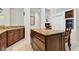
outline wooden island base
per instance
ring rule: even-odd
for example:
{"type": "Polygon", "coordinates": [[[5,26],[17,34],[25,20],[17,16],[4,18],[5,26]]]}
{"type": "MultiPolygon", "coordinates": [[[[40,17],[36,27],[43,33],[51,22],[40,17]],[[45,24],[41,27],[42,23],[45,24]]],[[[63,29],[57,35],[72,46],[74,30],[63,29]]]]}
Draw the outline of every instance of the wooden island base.
{"type": "Polygon", "coordinates": [[[64,35],[64,31],[51,30],[37,29],[32,29],[31,32],[31,44],[34,51],[65,51],[65,42],[64,35]]]}

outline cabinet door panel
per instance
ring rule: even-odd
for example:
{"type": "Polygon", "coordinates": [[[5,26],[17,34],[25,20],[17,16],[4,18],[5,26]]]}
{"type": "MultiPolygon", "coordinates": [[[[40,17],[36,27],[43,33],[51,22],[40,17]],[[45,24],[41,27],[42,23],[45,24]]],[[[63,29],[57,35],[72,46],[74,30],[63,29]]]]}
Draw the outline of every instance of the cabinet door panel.
{"type": "Polygon", "coordinates": [[[36,38],[33,39],[36,44],[40,49],[40,50],[45,51],[45,44],[38,39],[36,38]]]}
{"type": "Polygon", "coordinates": [[[14,43],[14,31],[10,30],[12,31],[8,31],[8,46],[9,46],[14,43]]]}
{"type": "Polygon", "coordinates": [[[53,51],[51,50],[55,51],[59,51],[60,49],[59,50],[60,45],[59,47],[60,43],[59,45],[60,35],[54,35],[56,36],[52,36],[48,37],[46,41],[47,45],[47,50],[49,51],[53,51]]]}
{"type": "Polygon", "coordinates": [[[1,50],[5,51],[4,50],[7,48],[6,42],[6,38],[3,38],[1,41],[1,50]]]}
{"type": "Polygon", "coordinates": [[[7,36],[6,32],[5,32],[1,34],[0,37],[0,46],[2,51],[4,51],[7,47],[7,38],[6,34],[7,36]]]}
{"type": "Polygon", "coordinates": [[[40,51],[40,50],[32,40],[32,47],[34,51],[40,51]]]}
{"type": "Polygon", "coordinates": [[[14,42],[18,41],[20,38],[19,39],[20,35],[20,31],[21,30],[17,29],[15,30],[14,31],[14,42]]]}

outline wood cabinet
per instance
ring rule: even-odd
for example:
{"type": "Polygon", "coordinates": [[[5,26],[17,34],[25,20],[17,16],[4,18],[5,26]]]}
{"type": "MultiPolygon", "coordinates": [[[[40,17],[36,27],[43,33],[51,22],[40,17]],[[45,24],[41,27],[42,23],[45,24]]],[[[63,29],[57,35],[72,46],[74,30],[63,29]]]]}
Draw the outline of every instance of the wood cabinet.
{"type": "Polygon", "coordinates": [[[8,33],[4,32],[0,34],[0,50],[4,51],[7,47],[7,43],[6,45],[7,41],[7,34],[8,33]]]}
{"type": "MultiPolygon", "coordinates": [[[[34,51],[64,51],[65,49],[65,45],[64,32],[54,33],[53,31],[51,35],[46,35],[42,34],[43,32],[42,33],[43,30],[40,32],[32,30],[31,31],[31,44],[34,51]]],[[[44,30],[44,32],[45,32],[45,31],[44,30]]]]}
{"type": "Polygon", "coordinates": [[[11,45],[20,40],[24,38],[25,36],[25,28],[23,27],[19,28],[21,27],[17,28],[19,27],[15,27],[11,28],[8,28],[0,30],[0,51],[3,51],[4,50],[11,45]]]}
{"type": "Polygon", "coordinates": [[[21,39],[23,39],[25,34],[24,34],[23,30],[24,32],[24,28],[19,28],[21,29],[15,29],[7,31],[8,35],[8,46],[12,45],[13,44],[21,39]]]}
{"type": "Polygon", "coordinates": [[[70,18],[74,17],[74,10],[68,10],[70,11],[66,11],[65,14],[65,18],[70,18]]]}
{"type": "Polygon", "coordinates": [[[8,32],[7,30],[8,42],[8,46],[9,46],[14,43],[14,30],[9,30],[8,32]]]}

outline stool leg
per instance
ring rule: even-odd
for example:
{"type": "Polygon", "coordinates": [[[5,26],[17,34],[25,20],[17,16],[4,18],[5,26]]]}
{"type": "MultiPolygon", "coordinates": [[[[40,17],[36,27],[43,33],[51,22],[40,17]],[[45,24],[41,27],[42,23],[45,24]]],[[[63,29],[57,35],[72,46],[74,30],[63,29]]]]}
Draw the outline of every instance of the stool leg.
{"type": "Polygon", "coordinates": [[[71,50],[71,45],[72,44],[68,43],[69,50],[71,50]]]}
{"type": "Polygon", "coordinates": [[[69,36],[68,43],[69,50],[71,50],[71,45],[70,38],[69,36]]]}

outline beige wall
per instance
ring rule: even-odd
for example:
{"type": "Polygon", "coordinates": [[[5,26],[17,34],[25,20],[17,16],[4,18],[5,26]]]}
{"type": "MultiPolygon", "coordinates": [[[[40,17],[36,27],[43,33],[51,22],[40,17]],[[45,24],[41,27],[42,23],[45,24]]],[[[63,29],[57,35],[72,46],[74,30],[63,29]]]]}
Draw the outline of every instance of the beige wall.
{"type": "Polygon", "coordinates": [[[10,9],[8,8],[3,8],[3,10],[0,14],[0,25],[7,25],[5,26],[10,25],[10,9]]]}
{"type": "Polygon", "coordinates": [[[19,25],[17,26],[22,25],[23,27],[24,23],[24,18],[23,14],[24,10],[23,8],[10,8],[10,25],[19,25]]]}
{"type": "Polygon", "coordinates": [[[0,25],[7,25],[5,26],[14,25],[24,25],[24,19],[23,12],[23,8],[18,9],[20,8],[15,8],[15,10],[13,10],[9,8],[2,8],[3,10],[1,14],[0,12],[0,25]]]}

